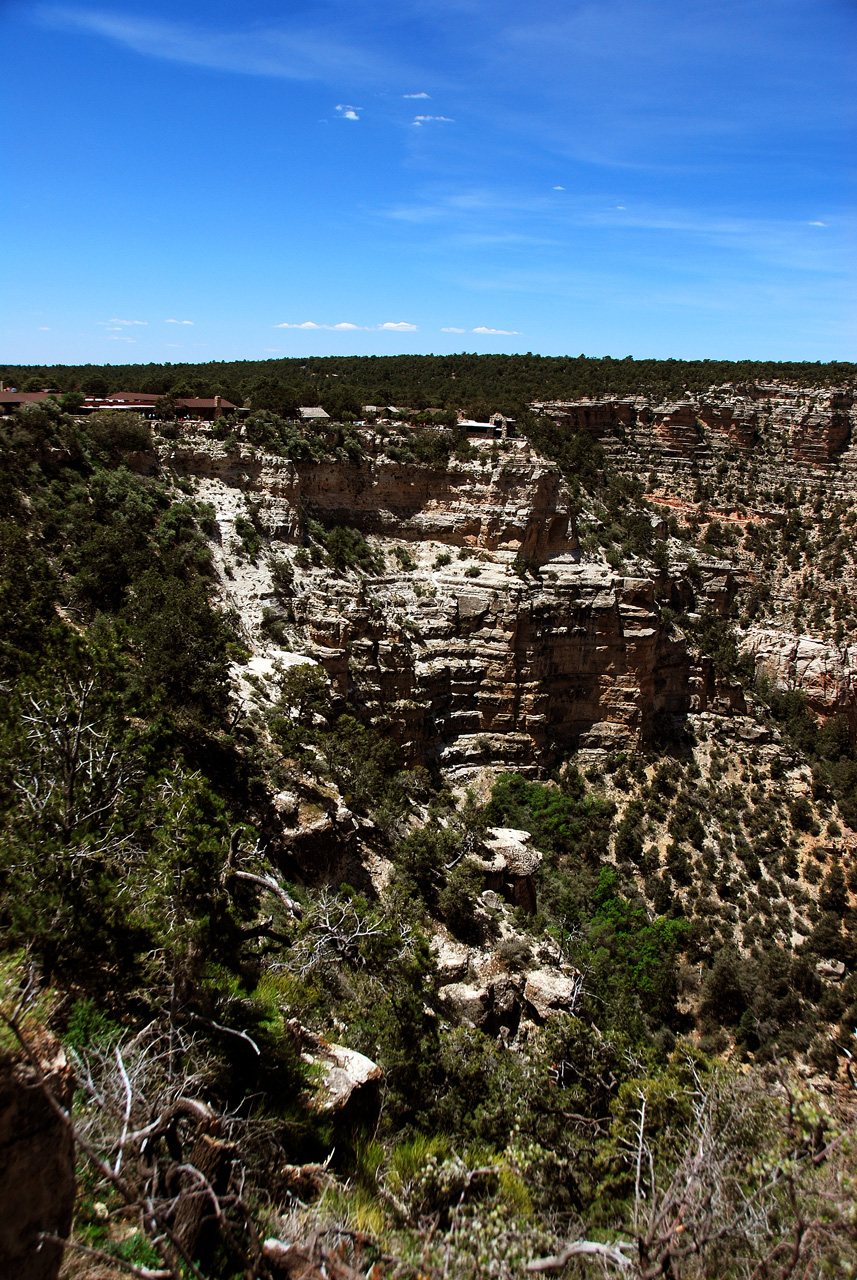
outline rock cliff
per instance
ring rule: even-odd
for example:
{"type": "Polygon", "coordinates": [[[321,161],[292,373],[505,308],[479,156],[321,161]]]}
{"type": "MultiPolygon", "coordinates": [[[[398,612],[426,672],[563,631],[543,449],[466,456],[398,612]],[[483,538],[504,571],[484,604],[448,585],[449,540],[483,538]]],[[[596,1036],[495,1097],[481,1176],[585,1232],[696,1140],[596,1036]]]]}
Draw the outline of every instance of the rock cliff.
{"type": "Polygon", "coordinates": [[[754,384],[713,387],[708,393],[669,404],[656,404],[645,397],[534,403],[534,411],[574,430],[584,430],[603,440],[628,439],[645,452],[655,446],[665,456],[690,460],[729,447],[748,452],[760,447],[787,462],[823,465],[839,457],[849,441],[855,419],[853,392],[847,389],[813,390],[776,383],[754,384]]]}
{"type": "Polygon", "coordinates": [[[781,689],[799,691],[805,694],[812,709],[824,717],[843,713],[848,716],[853,732],[857,732],[857,645],[838,646],[834,643],[803,636],[788,635],[773,629],[749,628],[742,638],[742,646],[754,659],[757,675],[764,677],[781,689]]]}
{"type": "Polygon", "coordinates": [[[323,665],[343,695],[350,692],[373,720],[386,724],[412,764],[438,759],[447,769],[468,768],[493,760],[528,771],[542,769],[578,745],[627,746],[643,740],[670,718],[681,717],[690,709],[690,665],[684,641],[662,628],[652,580],[615,573],[606,565],[581,564],[566,487],[558,470],[520,443],[495,457],[484,447],[475,460],[446,471],[385,461],[298,463],[279,458],[227,455],[198,442],[172,451],[166,461],[179,475],[198,479],[198,495],[214,505],[220,537],[216,558],[228,600],[238,612],[255,655],[270,663],[303,655],[323,665]],[[295,554],[308,518],[359,528],[398,570],[367,576],[296,564],[295,554]],[[251,510],[269,555],[289,563],[293,586],[278,596],[266,558],[242,556],[234,535],[235,521],[251,510]]]}
{"type": "Polygon", "coordinates": [[[197,447],[170,449],[164,460],[179,474],[208,477],[258,497],[267,534],[275,540],[293,540],[301,534],[307,514],[330,524],[345,524],[367,533],[391,536],[401,540],[434,540],[449,546],[521,550],[527,558],[538,560],[577,548],[566,489],[558,470],[532,453],[525,442],[517,442],[494,461],[489,450],[479,450],[477,462],[442,469],[394,461],[382,456],[358,462],[293,460],[246,450],[234,455],[217,450],[213,442],[197,442],[197,447]]]}

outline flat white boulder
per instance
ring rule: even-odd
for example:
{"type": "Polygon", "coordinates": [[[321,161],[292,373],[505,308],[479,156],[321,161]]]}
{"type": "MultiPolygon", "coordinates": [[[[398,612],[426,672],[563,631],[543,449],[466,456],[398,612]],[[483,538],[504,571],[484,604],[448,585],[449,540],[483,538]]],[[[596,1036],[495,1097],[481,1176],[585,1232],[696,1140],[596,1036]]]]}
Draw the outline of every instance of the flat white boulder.
{"type": "Polygon", "coordinates": [[[507,828],[488,828],[487,837],[484,842],[493,855],[492,863],[486,869],[506,872],[512,876],[518,877],[532,875],[542,861],[542,854],[529,847],[530,833],[523,830],[507,828]]]}
{"type": "Polygon", "coordinates": [[[382,1069],[365,1055],[341,1045],[324,1043],[317,1055],[313,1055],[315,1063],[321,1066],[324,1073],[317,1092],[315,1105],[318,1110],[324,1112],[340,1112],[352,1103],[357,1091],[364,1090],[369,1091],[372,1086],[376,1087],[382,1076],[382,1069]]]}
{"type": "Polygon", "coordinates": [[[524,997],[542,1021],[561,1013],[569,1013],[573,1012],[580,994],[580,975],[566,976],[547,969],[533,970],[528,975],[524,993],[524,997]]]}

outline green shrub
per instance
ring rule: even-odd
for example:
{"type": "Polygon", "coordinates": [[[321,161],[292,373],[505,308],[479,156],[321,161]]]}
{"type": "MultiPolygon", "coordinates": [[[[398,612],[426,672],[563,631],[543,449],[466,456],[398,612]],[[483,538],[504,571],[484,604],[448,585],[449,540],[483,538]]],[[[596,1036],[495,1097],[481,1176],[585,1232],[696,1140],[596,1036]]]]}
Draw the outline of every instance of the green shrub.
{"type": "Polygon", "coordinates": [[[151,453],[153,448],[150,424],[137,414],[110,411],[91,415],[85,422],[85,431],[96,454],[114,462],[130,453],[141,452],[151,453]]]}
{"type": "Polygon", "coordinates": [[[393,549],[393,553],[400,567],[404,571],[410,571],[416,568],[416,562],[408,549],[397,544],[393,549]]]}
{"type": "Polygon", "coordinates": [[[291,595],[294,582],[294,568],[289,560],[282,558],[272,559],[268,563],[273,586],[278,594],[285,596],[291,595]]]}
{"type": "Polygon", "coordinates": [[[616,858],[621,861],[628,861],[639,864],[643,855],[643,842],[641,829],[634,817],[626,814],[623,818],[617,829],[614,848],[616,858]]]}
{"type": "Polygon", "coordinates": [[[814,819],[814,814],[812,806],[807,798],[803,796],[798,796],[789,804],[789,811],[791,823],[795,830],[807,832],[811,829],[814,819]]]}
{"type": "Polygon", "coordinates": [[[237,515],[234,525],[236,535],[239,540],[240,550],[254,565],[261,548],[261,538],[253,521],[242,515],[237,515]]]}

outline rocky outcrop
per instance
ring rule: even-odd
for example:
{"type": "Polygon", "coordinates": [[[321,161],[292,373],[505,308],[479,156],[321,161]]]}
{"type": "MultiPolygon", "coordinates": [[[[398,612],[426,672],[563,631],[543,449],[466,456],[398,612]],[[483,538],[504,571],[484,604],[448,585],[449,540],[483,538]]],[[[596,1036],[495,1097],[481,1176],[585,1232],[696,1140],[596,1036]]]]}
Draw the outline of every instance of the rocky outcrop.
{"type": "Polygon", "coordinates": [[[574,1012],[581,998],[583,985],[581,973],[562,974],[550,969],[538,969],[528,973],[523,997],[538,1020],[543,1021],[562,1013],[570,1014],[574,1012]]]}
{"type": "MultiPolygon", "coordinates": [[[[478,584],[438,572],[432,579],[433,594],[407,599],[402,582],[395,587],[411,627],[397,626],[389,611],[352,598],[309,597],[293,606],[314,645],[311,655],[335,675],[347,659],[353,691],[373,714],[383,715],[411,761],[420,763],[434,756],[447,766],[476,765],[497,759],[515,768],[545,764],[579,745],[629,746],[646,739],[665,718],[682,716],[687,710],[689,661],[683,637],[665,634],[651,581],[617,576],[610,571],[565,564],[545,584],[525,582],[505,574],[486,572],[478,584]]],[[[407,589],[420,584],[412,575],[407,589]]],[[[372,587],[381,597],[382,583],[372,587]]]]}
{"type": "MultiPolygon", "coordinates": [[[[235,524],[248,498],[273,554],[294,563],[295,543],[306,514],[363,528],[392,561],[388,534],[409,542],[410,568],[363,578],[313,568],[298,570],[278,616],[289,643],[284,662],[301,653],[323,667],[337,692],[361,706],[364,716],[389,730],[411,765],[436,760],[450,770],[468,770],[493,760],[529,772],[545,768],[577,745],[628,747],[689,710],[689,662],[683,637],[665,633],[651,581],[579,563],[565,488],[557,469],[510,441],[507,453],[485,448],[477,461],[448,472],[379,460],[368,463],[302,463],[184,448],[170,451],[169,464],[199,477],[199,496],[213,502],[220,534],[216,553],[226,599],[241,617],[256,663],[273,663],[278,651],[264,631],[264,611],[276,594],[265,562],[248,564],[233,553],[235,524]],[[524,562],[531,567],[526,578],[513,571],[524,562]]],[[[301,831],[299,842],[314,845],[313,862],[345,846],[326,818],[316,830],[301,831]]]]}
{"type": "Polygon", "coordinates": [[[346,1121],[349,1125],[375,1123],[380,1109],[380,1089],[383,1072],[379,1066],[364,1055],[347,1047],[331,1042],[301,1026],[295,1019],[287,1024],[300,1048],[302,1060],[319,1074],[309,1101],[312,1108],[338,1122],[346,1121]]]}
{"type": "Polygon", "coordinates": [[[840,454],[850,438],[852,398],[843,394],[830,394],[810,401],[806,407],[797,406],[787,415],[790,422],[790,444],[796,459],[815,464],[828,463],[840,454]]]}
{"type": "Polygon", "coordinates": [[[605,398],[597,400],[559,401],[535,402],[530,406],[536,413],[552,418],[558,425],[585,432],[596,438],[601,438],[615,433],[617,429],[631,424],[635,419],[638,403],[632,399],[605,398]]]}
{"type": "Polygon", "coordinates": [[[701,442],[698,420],[697,405],[690,400],[675,403],[656,406],[643,415],[642,420],[648,422],[652,432],[666,454],[691,457],[695,455],[701,442]]]}
{"type": "Polygon", "coordinates": [[[435,945],[442,982],[438,998],[446,1012],[458,1021],[477,1028],[489,1035],[514,1038],[529,1027],[543,1023],[558,1015],[575,1013],[582,997],[582,974],[562,964],[557,955],[546,956],[540,966],[527,969],[508,966],[501,958],[503,947],[496,953],[466,949],[457,944],[437,941],[435,945]],[[457,951],[464,951],[463,967],[459,965],[457,951]]]}
{"type": "Polygon", "coordinates": [[[529,914],[534,914],[537,906],[534,875],[542,861],[543,855],[530,847],[531,834],[526,831],[508,828],[488,828],[484,844],[490,856],[486,858],[474,858],[485,875],[485,882],[488,889],[501,895],[513,905],[521,908],[529,914]]]}
{"type": "Polygon", "coordinates": [[[179,474],[211,477],[260,499],[259,516],[270,538],[287,541],[301,537],[307,515],[327,524],[346,524],[367,533],[388,535],[406,541],[435,540],[451,546],[521,551],[527,559],[541,561],[552,555],[576,550],[577,542],[570,513],[568,491],[557,468],[531,454],[526,442],[516,441],[493,461],[490,449],[482,448],[478,461],[440,469],[378,457],[360,463],[294,460],[270,455],[228,454],[213,447],[181,446],[165,452],[164,461],[179,474]]]}
{"type": "Polygon", "coordinates": [[[807,636],[785,635],[778,630],[751,628],[743,634],[742,649],[754,657],[757,675],[767,679],[782,690],[799,690],[805,694],[813,710],[824,716],[843,714],[847,716],[853,732],[857,730],[857,645],[843,647],[807,636]]]}
{"type": "Polygon", "coordinates": [[[361,839],[361,821],[340,803],[334,808],[311,817],[297,815],[297,824],[292,826],[287,819],[278,835],[279,856],[282,869],[289,874],[295,874],[302,879],[308,876],[316,883],[348,883],[361,892],[371,892],[371,880],[364,863],[364,851],[361,839]]]}
{"type": "Polygon", "coordinates": [[[719,445],[732,446],[744,451],[752,449],[757,441],[758,413],[752,401],[744,397],[737,396],[723,401],[702,400],[698,408],[698,415],[708,432],[719,445]]]}
{"type": "Polygon", "coordinates": [[[624,437],[629,428],[636,447],[643,453],[657,446],[663,460],[699,458],[709,448],[738,450],[745,454],[759,448],[786,463],[803,463],[815,467],[826,466],[837,459],[849,441],[854,421],[854,396],[848,389],[813,390],[777,383],[724,384],[673,403],[658,404],[647,398],[533,402],[531,409],[572,430],[584,431],[603,440],[624,437]]]}
{"type": "Polygon", "coordinates": [[[74,1144],[69,1126],[63,1122],[49,1103],[38,1074],[61,1107],[70,1109],[75,1083],[61,1047],[44,1033],[32,1041],[40,1066],[40,1073],[21,1055],[7,1055],[0,1059],[0,1275],[18,1280],[56,1280],[62,1260],[63,1247],[41,1239],[41,1233],[65,1239],[70,1231],[75,1200],[75,1171],[74,1144]]]}

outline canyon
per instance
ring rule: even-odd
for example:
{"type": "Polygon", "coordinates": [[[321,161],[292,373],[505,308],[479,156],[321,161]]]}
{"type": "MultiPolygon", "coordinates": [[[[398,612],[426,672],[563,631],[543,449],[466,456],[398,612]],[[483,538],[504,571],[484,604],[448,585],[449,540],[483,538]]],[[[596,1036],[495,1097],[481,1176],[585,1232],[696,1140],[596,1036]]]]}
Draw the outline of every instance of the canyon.
{"type": "Polygon", "coordinates": [[[558,469],[519,444],[493,461],[487,444],[478,445],[476,460],[442,471],[375,458],[361,464],[293,463],[270,457],[246,459],[185,446],[166,455],[163,462],[179,475],[197,480],[196,495],[213,506],[220,535],[216,554],[226,601],[237,611],[256,658],[270,666],[302,654],[323,666],[343,696],[352,692],[376,722],[384,722],[413,765],[436,759],[449,769],[497,760],[520,770],[542,769],[580,745],[629,746],[650,737],[659,723],[686,714],[692,702],[690,662],[683,641],[665,632],[651,579],[617,574],[606,565],[582,564],[566,487],[558,469]],[[243,557],[234,532],[236,519],[247,515],[248,501],[270,557],[291,559],[308,517],[358,528],[396,566],[395,548],[406,553],[408,567],[372,575],[339,575],[324,567],[294,570],[294,584],[280,603],[267,561],[243,557]],[[265,610],[279,609],[289,646],[284,650],[264,635],[265,610]]]}
{"type": "MultiPolygon", "coordinates": [[[[644,1069],[681,1083],[690,1060],[751,1075],[771,1103],[783,1061],[793,1084],[850,1112],[841,1066],[857,1009],[857,658],[853,398],[846,389],[816,391],[770,383],[725,387],[667,404],[643,396],[533,402],[512,436],[478,424],[432,428],[397,419],[302,426],[262,412],[207,425],[106,419],[83,425],[37,406],[17,419],[10,469],[31,425],[33,469],[19,468],[21,525],[32,520],[30,580],[40,582],[39,545],[52,552],[55,590],[43,612],[67,646],[68,682],[47,649],[35,698],[27,626],[8,653],[30,728],[10,727],[6,876],[20,877],[4,904],[20,943],[4,977],[9,1008],[37,989],[30,947],[48,975],[27,1031],[37,1054],[4,1051],[2,1108],[18,1191],[34,1205],[0,1243],[15,1265],[41,1231],[65,1237],[74,1194],[70,1133],[91,1138],[151,1191],[180,1245],[202,1256],[212,1243],[187,1169],[199,1167],[231,1214],[230,1169],[276,1208],[254,1246],[274,1276],[310,1259],[328,1220],[364,1231],[356,1160],[367,1160],[371,1225],[394,1257],[418,1190],[400,1178],[414,1126],[418,1177],[494,1178],[493,1165],[466,1170],[455,1151],[481,1132],[523,1180],[516,1134],[534,1142],[556,1205],[568,1204],[554,1153],[583,1170],[565,1112],[588,1134],[644,1069]],[[46,726],[86,723],[96,781],[110,792],[92,824],[72,812],[68,837],[45,831],[26,768],[58,771],[46,726]],[[55,881],[84,904],[56,931],[55,881]],[[70,1122],[46,1105],[39,1070],[67,1112],[70,1122]],[[387,1145],[351,1149],[366,1126],[387,1145]],[[57,1215],[30,1187],[54,1187],[57,1215]],[[201,690],[187,652],[213,680],[201,690]]],[[[96,1193],[81,1179],[71,1251],[127,1248],[148,1268],[160,1238],[129,1181],[96,1193]]],[[[39,1255],[33,1277],[56,1277],[60,1245],[39,1255]]],[[[29,618],[24,572],[18,617],[29,618]]]]}
{"type": "MultiPolygon", "coordinates": [[[[354,696],[374,723],[386,725],[411,764],[435,760],[455,772],[493,761],[521,770],[543,772],[573,749],[629,747],[674,731],[688,713],[740,710],[741,699],[662,617],[664,605],[728,612],[734,599],[760,579],[759,565],[750,555],[701,554],[667,533],[666,517],[749,522],[775,519],[783,509],[770,492],[753,507],[747,494],[788,483],[833,495],[851,493],[857,457],[850,435],[855,413],[850,394],[764,386],[719,389],[701,400],[657,406],[643,399],[537,403],[533,409],[567,429],[589,433],[602,441],[613,466],[624,476],[651,476],[647,517],[669,556],[657,570],[646,557],[632,557],[622,571],[610,566],[600,548],[581,548],[580,531],[597,523],[596,502],[570,494],[568,479],[525,440],[471,439],[470,457],[440,468],[393,460],[383,452],[388,441],[373,428],[362,430],[363,460],[291,460],[244,445],[230,453],[208,434],[161,448],[161,463],[213,507],[218,532],[215,553],[224,599],[240,618],[257,675],[302,656],[322,665],[342,696],[354,696]],[[307,520],[359,529],[385,561],[382,572],[341,574],[322,564],[295,567],[295,550],[306,540],[307,520]],[[251,519],[266,548],[251,560],[242,553],[234,522],[251,519]],[[270,568],[277,559],[290,565],[291,586],[278,592],[270,568]],[[707,482],[714,499],[699,500],[707,482]]],[[[855,715],[854,654],[828,637],[801,637],[778,625],[776,637],[748,624],[739,638],[762,674],[788,688],[806,688],[818,710],[855,715]]]]}

